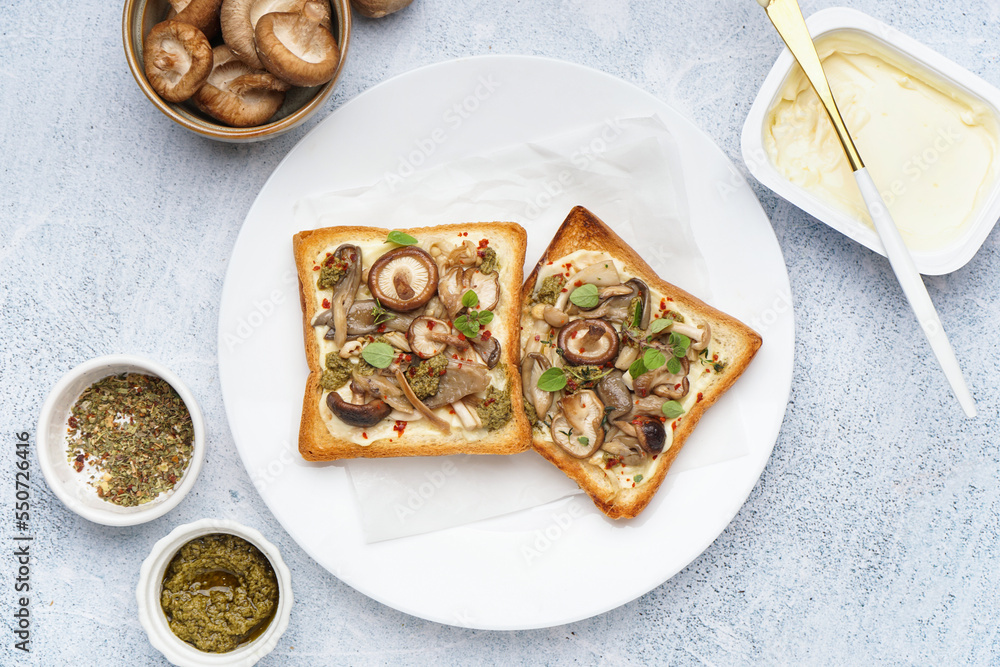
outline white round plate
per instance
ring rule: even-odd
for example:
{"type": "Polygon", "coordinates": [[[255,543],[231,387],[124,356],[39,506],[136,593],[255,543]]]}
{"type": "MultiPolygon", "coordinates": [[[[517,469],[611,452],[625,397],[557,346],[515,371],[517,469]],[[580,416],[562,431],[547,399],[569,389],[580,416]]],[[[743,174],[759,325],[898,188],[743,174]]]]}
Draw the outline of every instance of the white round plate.
{"type": "MultiPolygon", "coordinates": [[[[794,344],[790,288],[781,252],[766,216],[743,178],[711,140],[682,116],[644,91],[606,74],[577,65],[535,57],[487,56],[446,62],[415,70],[378,85],[343,106],[304,137],[272,174],[249,211],[230,261],[221,303],[219,361],[222,390],[234,439],[249,474],[277,519],[310,556],[343,581],[393,608],[440,623],[486,629],[527,629],[563,624],[609,611],[661,585],[704,551],[732,520],[762,473],[780,429],[790,390],[794,344]],[[341,464],[311,465],[300,460],[294,440],[306,376],[297,281],[292,258],[293,206],[303,196],[370,184],[414,166],[423,168],[611,119],[659,114],[679,144],[695,237],[707,261],[714,305],[742,319],[762,333],[765,344],[743,378],[704,417],[703,424],[738,404],[747,424],[745,457],[669,476],[644,514],[629,522],[612,522],[579,496],[501,518],[437,532],[371,544],[365,543],[349,479],[341,464]]],[[[535,239],[529,245],[542,248],[549,239],[535,239]]]]}

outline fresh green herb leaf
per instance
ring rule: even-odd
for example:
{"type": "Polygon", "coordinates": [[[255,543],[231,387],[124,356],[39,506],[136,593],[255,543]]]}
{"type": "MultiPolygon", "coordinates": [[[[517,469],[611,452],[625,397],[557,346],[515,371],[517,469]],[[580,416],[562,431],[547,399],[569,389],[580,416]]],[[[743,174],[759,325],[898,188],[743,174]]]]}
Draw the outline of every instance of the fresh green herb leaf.
{"type": "Polygon", "coordinates": [[[647,371],[642,359],[641,358],[636,360],[629,366],[628,372],[634,380],[647,371]]]}
{"type": "Polygon", "coordinates": [[[455,319],[453,323],[456,329],[469,338],[473,338],[477,336],[480,328],[478,318],[470,313],[468,314],[464,314],[455,319]]]}
{"type": "Polygon", "coordinates": [[[493,321],[494,315],[492,311],[486,310],[484,311],[480,311],[478,315],[478,320],[481,325],[486,325],[493,321]]]}
{"type": "Polygon", "coordinates": [[[589,438],[585,436],[581,436],[577,438],[579,444],[586,446],[589,445],[589,438]]]}
{"type": "Polygon", "coordinates": [[[665,355],[660,350],[651,347],[646,349],[642,358],[643,363],[647,370],[654,370],[664,365],[667,360],[665,355]]]}
{"type": "Polygon", "coordinates": [[[685,413],[684,408],[677,401],[671,400],[665,402],[661,407],[662,412],[667,419],[673,419],[682,415],[685,413]]]}
{"type": "Polygon", "coordinates": [[[634,475],[633,480],[636,484],[637,483],[641,482],[644,478],[645,477],[641,474],[638,474],[634,475]]]}
{"type": "Polygon", "coordinates": [[[679,359],[676,357],[672,357],[666,362],[667,370],[673,375],[678,375],[682,370],[682,366],[679,359]]]}
{"type": "Polygon", "coordinates": [[[554,392],[563,389],[567,383],[566,375],[562,369],[553,367],[548,369],[542,373],[537,382],[537,387],[543,391],[554,392]]]}
{"type": "Polygon", "coordinates": [[[415,237],[400,231],[394,230],[389,232],[387,238],[387,242],[393,243],[404,246],[414,245],[419,242],[415,237]]]}
{"type": "Polygon", "coordinates": [[[681,357],[685,356],[692,340],[686,335],[672,332],[668,340],[668,345],[674,348],[674,355],[677,357],[681,357]]]}
{"type": "Polygon", "coordinates": [[[570,301],[583,310],[589,310],[595,308],[599,303],[599,292],[597,286],[592,284],[585,284],[573,290],[570,296],[570,301]]]}
{"type": "Polygon", "coordinates": [[[572,429],[565,431],[558,431],[563,434],[568,438],[570,438],[572,435],[572,429]]]}
{"type": "Polygon", "coordinates": [[[395,319],[396,315],[383,307],[377,298],[371,312],[373,319],[373,324],[379,325],[389,321],[395,319]]]}
{"type": "Polygon", "coordinates": [[[382,369],[387,368],[391,363],[396,354],[394,349],[391,345],[381,342],[373,342],[366,346],[362,351],[362,357],[371,365],[382,369]]]}
{"type": "Polygon", "coordinates": [[[666,317],[653,320],[650,324],[650,333],[655,334],[661,332],[666,329],[674,323],[673,319],[666,317]]]}
{"type": "Polygon", "coordinates": [[[471,290],[467,290],[463,295],[461,300],[462,306],[468,308],[472,308],[478,305],[479,301],[478,297],[475,291],[471,290]]]}
{"type": "Polygon", "coordinates": [[[643,315],[643,303],[641,297],[635,297],[630,304],[631,319],[630,317],[631,328],[639,328],[643,315]]]}

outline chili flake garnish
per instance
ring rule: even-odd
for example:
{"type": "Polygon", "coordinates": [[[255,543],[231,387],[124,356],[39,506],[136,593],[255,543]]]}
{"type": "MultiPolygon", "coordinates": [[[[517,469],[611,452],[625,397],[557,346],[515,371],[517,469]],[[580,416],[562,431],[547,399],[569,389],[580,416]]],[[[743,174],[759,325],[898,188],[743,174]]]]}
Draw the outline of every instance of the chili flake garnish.
{"type": "Polygon", "coordinates": [[[164,379],[137,373],[111,375],[97,381],[84,391],[73,406],[68,423],[68,459],[77,472],[83,472],[87,461],[92,484],[101,498],[118,505],[130,507],[154,500],[159,494],[171,490],[186,469],[193,451],[194,431],[190,414],[182,399],[164,379]]]}

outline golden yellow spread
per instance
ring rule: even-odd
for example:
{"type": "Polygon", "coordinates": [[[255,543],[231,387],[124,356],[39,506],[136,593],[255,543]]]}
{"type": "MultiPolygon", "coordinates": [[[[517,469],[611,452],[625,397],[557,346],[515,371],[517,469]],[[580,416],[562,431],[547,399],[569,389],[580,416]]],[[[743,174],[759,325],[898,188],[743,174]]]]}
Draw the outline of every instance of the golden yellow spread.
{"type": "MultiPolygon", "coordinates": [[[[928,71],[866,35],[852,31],[839,31],[819,37],[815,43],[844,120],[907,245],[914,250],[935,250],[950,244],[963,234],[997,179],[998,122],[994,111],[981,100],[928,71]]],[[[765,120],[763,141],[771,162],[783,176],[868,225],[872,224],[848,163],[828,116],[798,65],[782,87],[765,120]]]]}

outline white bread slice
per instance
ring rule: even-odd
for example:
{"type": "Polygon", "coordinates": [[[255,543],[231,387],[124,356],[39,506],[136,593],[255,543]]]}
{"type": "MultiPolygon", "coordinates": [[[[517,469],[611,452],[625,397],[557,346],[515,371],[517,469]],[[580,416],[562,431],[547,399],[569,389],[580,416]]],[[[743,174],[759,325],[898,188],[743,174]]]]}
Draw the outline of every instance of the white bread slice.
{"type": "MultiPolygon", "coordinates": [[[[293,247],[300,285],[305,352],[310,372],[305,390],[299,436],[299,450],[304,459],[315,461],[362,457],[434,456],[460,453],[475,454],[514,454],[530,448],[530,425],[525,416],[518,372],[519,356],[518,333],[521,285],[526,242],[525,230],[515,223],[495,222],[451,225],[400,230],[418,239],[420,247],[427,251],[434,240],[458,244],[470,239],[475,245],[485,238],[496,252],[499,260],[500,299],[493,310],[494,320],[487,327],[501,343],[501,361],[490,372],[493,386],[510,388],[512,418],[502,427],[491,432],[484,429],[464,430],[448,406],[434,410],[435,414],[452,423],[451,433],[445,436],[423,420],[407,422],[401,434],[392,428],[398,425],[388,419],[369,429],[350,427],[339,421],[326,406],[326,393],[320,386],[326,355],[323,339],[324,327],[312,327],[314,317],[327,308],[322,303],[332,292],[316,288],[317,268],[325,254],[348,242],[362,248],[364,270],[368,269],[374,259],[395,246],[385,243],[389,230],[372,227],[335,227],[300,232],[293,237],[293,247]]],[[[362,280],[362,298],[370,298],[362,280]]]]}
{"type": "MultiPolygon", "coordinates": [[[[675,419],[664,419],[665,431],[673,437],[669,448],[654,457],[648,456],[639,484],[635,482],[622,465],[617,473],[588,459],[575,458],[553,441],[550,428],[540,421],[533,431],[533,446],[543,456],[579,484],[601,510],[611,518],[632,518],[639,514],[649,503],[687,439],[704,413],[742,374],[761,345],[761,336],[734,318],[712,307],[681,289],[660,279],[644,260],[603,222],[583,207],[575,207],[558,230],[542,257],[522,287],[522,354],[535,334],[535,319],[531,316],[532,300],[536,285],[547,274],[558,272],[565,258],[578,250],[608,253],[619,266],[622,282],[633,276],[644,281],[657,296],[650,302],[655,308],[660,300],[671,310],[698,324],[710,324],[711,340],[706,358],[692,361],[688,377],[692,379],[692,389],[685,401],[689,403],[686,413],[675,419]]],[[[567,289],[573,289],[570,277],[567,289]]],[[[550,416],[557,409],[554,403],[550,416]]]]}

